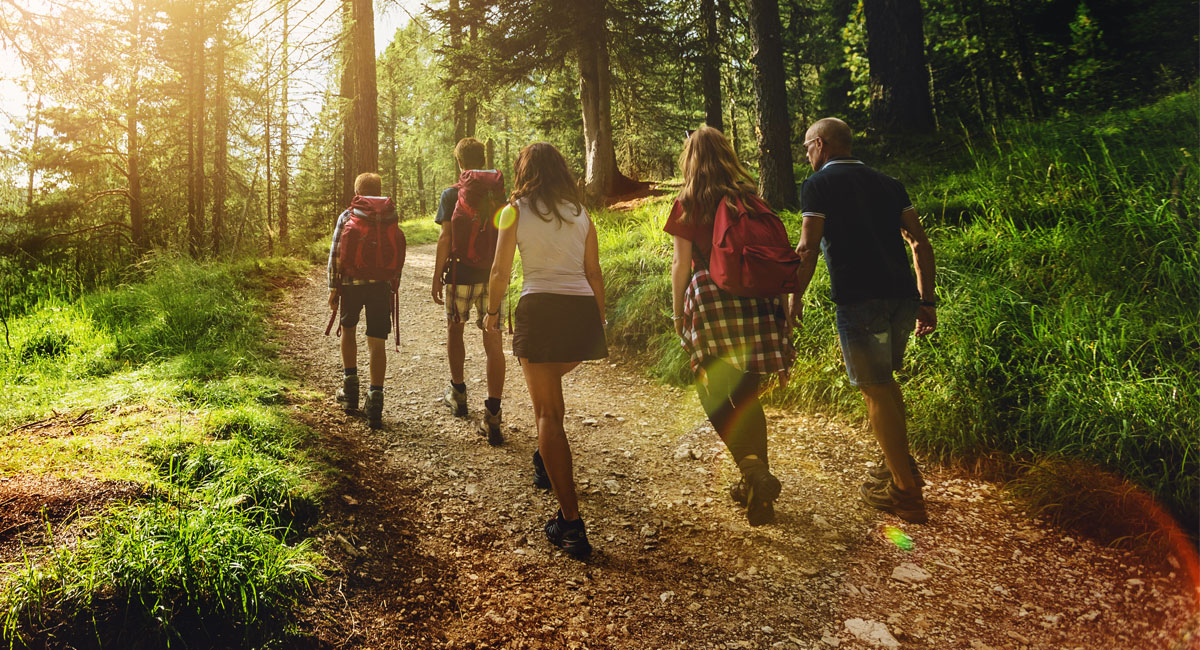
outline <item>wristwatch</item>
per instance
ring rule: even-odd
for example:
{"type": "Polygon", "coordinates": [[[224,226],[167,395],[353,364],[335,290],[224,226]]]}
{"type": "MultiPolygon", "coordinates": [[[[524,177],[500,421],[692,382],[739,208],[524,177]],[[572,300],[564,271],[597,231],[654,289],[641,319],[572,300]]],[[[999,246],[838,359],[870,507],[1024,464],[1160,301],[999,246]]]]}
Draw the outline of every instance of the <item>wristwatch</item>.
{"type": "Polygon", "coordinates": [[[936,308],[938,305],[938,300],[919,300],[919,306],[926,307],[932,307],[936,308]]]}

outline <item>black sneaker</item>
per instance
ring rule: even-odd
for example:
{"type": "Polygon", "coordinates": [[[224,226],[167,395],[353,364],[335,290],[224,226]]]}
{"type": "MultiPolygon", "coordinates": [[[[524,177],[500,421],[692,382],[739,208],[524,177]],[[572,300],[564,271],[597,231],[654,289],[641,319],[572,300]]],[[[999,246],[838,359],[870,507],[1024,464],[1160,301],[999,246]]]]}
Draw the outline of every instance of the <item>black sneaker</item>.
{"type": "Polygon", "coordinates": [[[383,392],[380,390],[369,390],[364,407],[368,420],[369,427],[373,429],[378,429],[382,427],[383,392]]]}
{"type": "Polygon", "coordinates": [[[738,464],[743,476],[743,482],[746,487],[746,510],[748,522],[751,526],[759,526],[773,523],[775,519],[773,503],[778,497],[781,491],[781,484],[777,478],[770,473],[766,465],[761,459],[744,459],[738,464]]]}
{"type": "Polygon", "coordinates": [[[560,511],[545,524],[545,533],[550,543],[560,548],[573,558],[582,560],[588,557],[592,551],[592,547],[588,541],[584,524],[582,518],[569,522],[563,519],[560,511]]]}
{"type": "Polygon", "coordinates": [[[359,380],[357,375],[345,375],[343,381],[343,387],[337,390],[336,395],[336,400],[346,412],[352,412],[357,411],[359,403],[359,380]]]}
{"type": "Polygon", "coordinates": [[[552,486],[539,450],[536,448],[533,454],[534,478],[534,483],[535,487],[545,490],[549,490],[552,486]]]}
{"type": "MultiPolygon", "coordinates": [[[[892,478],[892,474],[886,463],[886,459],[882,456],[873,468],[868,471],[869,482],[877,484],[876,486],[885,485],[892,478]]],[[[919,468],[915,460],[910,454],[908,458],[910,469],[913,476],[916,487],[923,488],[926,484],[919,468]]]]}
{"type": "Polygon", "coordinates": [[[489,445],[494,446],[498,446],[503,444],[504,440],[501,430],[501,413],[499,410],[496,414],[492,415],[485,405],[483,420],[480,421],[478,432],[487,439],[489,445]]]}

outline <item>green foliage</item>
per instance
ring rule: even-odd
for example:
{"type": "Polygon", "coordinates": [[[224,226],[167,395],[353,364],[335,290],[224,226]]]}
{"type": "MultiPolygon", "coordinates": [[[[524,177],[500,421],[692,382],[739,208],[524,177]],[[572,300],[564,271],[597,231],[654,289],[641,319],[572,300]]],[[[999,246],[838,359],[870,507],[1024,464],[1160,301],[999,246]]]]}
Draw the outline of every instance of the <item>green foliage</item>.
{"type": "Polygon", "coordinates": [[[285,635],[286,615],[320,573],[309,542],[301,537],[318,513],[319,488],[307,478],[315,469],[300,448],[313,434],[290,420],[283,406],[286,387],[266,338],[266,297],[279,281],[297,277],[309,267],[298,260],[271,259],[212,265],[160,256],[150,258],[137,270],[143,280],[85,295],[72,303],[48,298],[11,324],[14,346],[0,369],[5,394],[13,397],[0,407],[0,420],[8,423],[35,419],[50,409],[108,408],[131,402],[145,402],[152,411],[180,410],[165,423],[131,422],[138,436],[74,436],[93,449],[86,454],[41,444],[38,450],[9,448],[9,455],[34,458],[28,470],[54,465],[78,472],[98,463],[106,475],[139,476],[155,487],[147,501],[118,506],[90,520],[83,540],[73,546],[36,550],[0,584],[1,638],[15,642],[22,638],[97,639],[106,646],[123,647],[132,643],[226,645],[266,644],[285,635]]]}
{"type": "MultiPolygon", "coordinates": [[[[885,169],[907,181],[918,206],[934,213],[930,233],[938,261],[939,331],[910,343],[904,386],[910,409],[912,441],[929,452],[966,457],[998,450],[1021,456],[1059,454],[1111,469],[1149,489],[1186,521],[1196,521],[1200,490],[1200,449],[1194,432],[1200,428],[1195,352],[1200,343],[1194,305],[1200,304],[1198,240],[1194,208],[1181,198],[1197,194],[1200,176],[1195,150],[1180,149],[1172,134],[1197,132],[1194,92],[1132,110],[996,130],[989,148],[885,169]]],[[[678,382],[690,379],[685,359],[669,326],[669,237],[660,231],[668,208],[660,201],[628,213],[597,213],[602,265],[611,295],[612,336],[655,359],[652,374],[678,382]]],[[[799,353],[790,387],[775,390],[770,398],[779,404],[863,414],[860,396],[846,381],[828,290],[828,278],[822,263],[807,294],[803,326],[794,336],[799,353]]],[[[799,234],[799,215],[783,213],[793,239],[799,234]]]]}
{"type": "Polygon", "coordinates": [[[252,509],[215,505],[184,509],[164,502],[120,506],[95,519],[78,546],[58,549],[38,563],[30,561],[9,576],[0,597],[4,615],[3,638],[18,640],[60,623],[68,625],[56,635],[86,639],[97,635],[89,630],[103,621],[122,624],[100,626],[100,642],[115,647],[155,640],[160,643],[260,641],[278,635],[278,628],[287,625],[284,616],[320,574],[309,541],[288,545],[280,541],[284,531],[264,525],[252,509]]]}

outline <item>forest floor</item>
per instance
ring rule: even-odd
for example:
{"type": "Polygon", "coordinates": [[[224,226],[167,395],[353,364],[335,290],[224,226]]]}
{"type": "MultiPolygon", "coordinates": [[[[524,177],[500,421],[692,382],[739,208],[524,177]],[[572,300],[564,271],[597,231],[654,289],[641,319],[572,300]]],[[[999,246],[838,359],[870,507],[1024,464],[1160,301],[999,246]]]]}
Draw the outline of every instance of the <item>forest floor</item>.
{"type": "Polygon", "coordinates": [[[1200,646],[1196,588],[1183,551],[1156,560],[1111,548],[1029,517],[1006,498],[999,486],[955,471],[926,468],[929,525],[911,525],[860,504],[857,488],[878,452],[868,430],[820,415],[768,409],[773,472],[784,482],[775,524],[753,529],[725,492],[737,472],[691,393],[649,381],[632,353],[583,365],[565,378],[566,429],[573,448],[582,513],[597,552],[584,564],[565,556],[546,543],[541,527],[557,506],[552,495],[531,485],[536,432],[520,368],[509,354],[504,406],[506,444],[493,449],[475,432],[484,397],[482,345],[472,325],[467,332],[469,419],[456,418],[437,402],[448,381],[443,310],[429,298],[433,246],[411,248],[400,295],[402,341],[397,355],[390,342],[383,430],[371,431],[363,418],[343,414],[332,397],[342,374],[335,339],[321,336],[329,313],[323,271],[317,269],[278,306],[279,344],[307,387],[328,396],[292,407],[336,456],[340,474],[315,532],[330,575],[297,623],[324,648],[966,648],[1186,649],[1200,646]]]}

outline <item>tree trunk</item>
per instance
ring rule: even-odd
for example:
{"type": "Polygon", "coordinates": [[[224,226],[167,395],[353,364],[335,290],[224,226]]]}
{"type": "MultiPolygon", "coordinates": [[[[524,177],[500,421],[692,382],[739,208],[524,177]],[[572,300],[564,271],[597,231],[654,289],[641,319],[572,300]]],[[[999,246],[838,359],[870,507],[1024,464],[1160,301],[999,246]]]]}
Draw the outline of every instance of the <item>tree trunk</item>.
{"type": "Polygon", "coordinates": [[[701,63],[701,75],[705,107],[706,125],[724,131],[722,111],[722,99],[720,75],[720,40],[717,28],[717,13],[715,0],[701,0],[701,17],[703,25],[704,52],[701,63]]]}
{"type": "Polygon", "coordinates": [[[759,191],[763,199],[776,209],[789,209],[796,206],[797,200],[790,139],[790,121],[787,109],[787,94],[782,52],[781,27],[777,0],[748,0],[751,38],[755,51],[751,61],[755,69],[754,79],[756,102],[758,107],[759,191]]]}
{"type": "Polygon", "coordinates": [[[416,170],[417,186],[420,214],[423,216],[427,214],[426,209],[426,197],[424,180],[423,175],[423,161],[421,156],[418,156],[416,163],[416,170]]]}
{"type": "Polygon", "coordinates": [[[354,20],[354,31],[351,40],[355,50],[354,86],[355,90],[355,165],[354,176],[364,172],[378,172],[378,100],[374,35],[373,0],[353,0],[354,20]]]}
{"type": "Polygon", "coordinates": [[[493,138],[489,137],[486,142],[486,167],[489,169],[496,169],[495,162],[495,144],[493,138]]]}
{"type": "Polygon", "coordinates": [[[28,181],[26,199],[26,208],[32,208],[36,167],[35,160],[37,144],[39,139],[40,123],[40,116],[43,105],[43,99],[39,93],[34,113],[32,139],[29,151],[28,168],[28,181]]]}
{"type": "Polygon", "coordinates": [[[605,0],[588,0],[586,6],[579,12],[578,56],[580,72],[580,97],[583,121],[585,153],[585,187],[588,201],[600,205],[609,194],[615,170],[615,152],[612,139],[611,118],[610,78],[605,0]]]}
{"type": "Polygon", "coordinates": [[[1038,75],[1032,64],[1033,57],[1031,48],[1029,43],[1028,32],[1015,5],[1015,0],[1005,0],[1011,27],[1017,47],[1016,64],[1019,78],[1028,100],[1030,108],[1030,116],[1036,119],[1045,115],[1045,100],[1038,75]]]}
{"type": "Polygon", "coordinates": [[[212,249],[214,256],[220,255],[225,236],[226,206],[228,187],[228,153],[229,107],[226,88],[226,47],[224,28],[222,24],[217,44],[215,69],[216,80],[215,103],[215,152],[213,186],[212,249]]]}
{"type": "MultiPolygon", "coordinates": [[[[462,138],[466,137],[466,114],[464,97],[460,84],[455,84],[451,89],[453,96],[453,106],[454,140],[452,146],[457,144],[462,138]]],[[[461,21],[460,0],[448,0],[448,25],[450,44],[450,48],[457,53],[461,48],[461,21]]]]}
{"type": "MultiPolygon", "coordinates": [[[[272,189],[272,153],[273,149],[271,135],[273,99],[270,90],[270,74],[263,78],[266,80],[267,92],[264,130],[265,142],[265,185],[266,191],[265,195],[266,207],[266,233],[268,248],[268,254],[273,254],[274,207],[272,189]]],[[[268,59],[267,68],[270,68],[268,59]]]]}
{"type": "Polygon", "coordinates": [[[188,128],[189,138],[188,161],[188,249],[191,256],[198,256],[202,246],[203,217],[204,145],[204,109],[203,96],[205,88],[204,43],[204,1],[196,4],[189,36],[188,95],[188,128]]]}
{"type": "Polygon", "coordinates": [[[288,58],[289,18],[288,4],[286,1],[281,7],[283,21],[280,74],[281,88],[280,137],[279,182],[279,238],[281,245],[286,248],[289,236],[289,148],[288,137],[289,131],[288,118],[289,114],[288,97],[288,90],[290,77],[288,68],[289,62],[288,58]]]}
{"type": "Polygon", "coordinates": [[[924,53],[922,14],[919,0],[862,0],[867,33],[867,51],[871,97],[870,113],[872,126],[881,131],[927,132],[933,128],[932,112],[924,53]]]}
{"type": "MultiPolygon", "coordinates": [[[[357,102],[355,98],[354,64],[355,53],[350,41],[343,41],[342,64],[342,74],[340,83],[342,140],[342,187],[341,204],[348,207],[354,196],[353,188],[355,177],[355,106],[357,102]]],[[[353,30],[353,14],[351,0],[343,0],[343,23],[346,30],[353,30]]]]}

